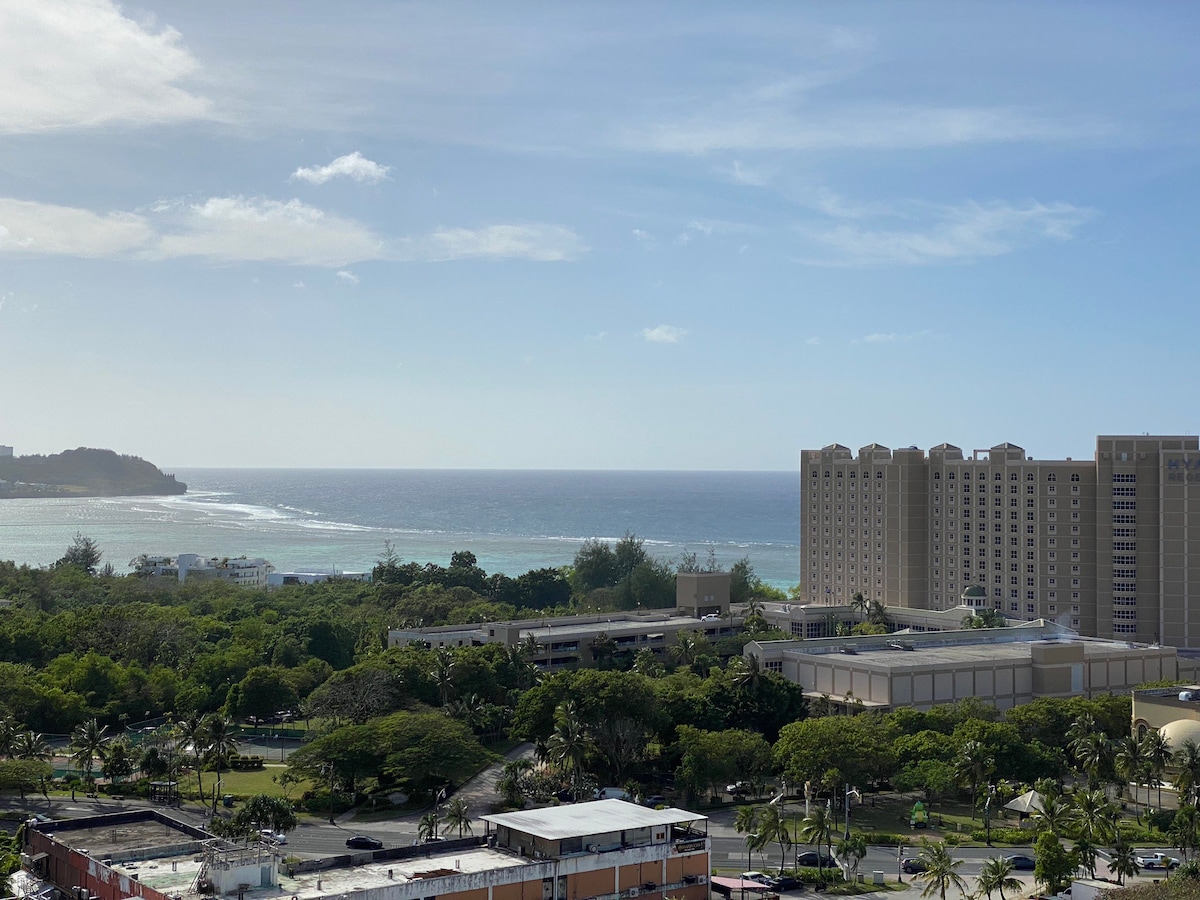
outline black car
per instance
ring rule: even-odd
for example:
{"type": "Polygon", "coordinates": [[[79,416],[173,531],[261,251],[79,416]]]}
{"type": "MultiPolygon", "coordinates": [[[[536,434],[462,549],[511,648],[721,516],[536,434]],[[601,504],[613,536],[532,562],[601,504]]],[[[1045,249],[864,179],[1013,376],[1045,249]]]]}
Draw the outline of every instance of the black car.
{"type": "Polygon", "coordinates": [[[915,874],[927,871],[927,864],[922,859],[914,857],[910,857],[902,860],[901,867],[903,871],[908,874],[915,874]]]}
{"type": "Polygon", "coordinates": [[[805,851],[797,855],[795,863],[796,867],[832,867],[835,861],[828,855],[814,851],[805,851]]]}
{"type": "Polygon", "coordinates": [[[665,807],[669,804],[667,800],[663,795],[652,795],[643,799],[643,805],[650,808],[665,807]]]}
{"type": "Polygon", "coordinates": [[[782,876],[771,879],[767,885],[774,891],[786,891],[798,889],[803,887],[803,882],[798,878],[791,876],[782,876]]]}
{"type": "Polygon", "coordinates": [[[383,848],[383,842],[377,839],[363,835],[356,835],[347,839],[345,843],[347,848],[355,849],[378,850],[383,848]]]}
{"type": "Polygon", "coordinates": [[[1005,857],[1005,860],[1012,865],[1013,870],[1034,870],[1036,866],[1036,862],[1034,858],[1030,856],[1021,854],[1005,857]]]}

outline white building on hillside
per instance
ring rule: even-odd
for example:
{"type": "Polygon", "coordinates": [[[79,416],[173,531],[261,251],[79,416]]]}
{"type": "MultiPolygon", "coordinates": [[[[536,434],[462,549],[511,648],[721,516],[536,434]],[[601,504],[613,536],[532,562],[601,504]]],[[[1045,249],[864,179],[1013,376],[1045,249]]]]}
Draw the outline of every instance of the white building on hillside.
{"type": "Polygon", "coordinates": [[[275,569],[266,559],[241,557],[236,558],[224,557],[201,558],[198,554],[180,554],[176,557],[143,555],[131,560],[130,565],[136,573],[149,577],[176,578],[182,584],[189,578],[207,580],[222,580],[245,587],[265,587],[268,583],[268,577],[275,569]]]}

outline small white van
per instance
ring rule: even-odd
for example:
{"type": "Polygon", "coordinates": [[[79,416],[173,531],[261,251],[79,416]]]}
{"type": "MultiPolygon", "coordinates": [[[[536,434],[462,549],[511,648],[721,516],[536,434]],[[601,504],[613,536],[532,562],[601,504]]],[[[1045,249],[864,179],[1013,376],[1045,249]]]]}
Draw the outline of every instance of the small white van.
{"type": "Polygon", "coordinates": [[[604,787],[596,791],[595,799],[599,800],[616,799],[627,801],[631,799],[629,793],[621,787],[604,787]]]}

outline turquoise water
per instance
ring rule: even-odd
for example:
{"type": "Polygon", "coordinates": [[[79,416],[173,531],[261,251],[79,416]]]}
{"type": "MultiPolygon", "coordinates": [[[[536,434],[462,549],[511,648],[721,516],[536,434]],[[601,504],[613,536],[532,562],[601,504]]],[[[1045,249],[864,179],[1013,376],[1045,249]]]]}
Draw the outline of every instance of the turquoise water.
{"type": "Polygon", "coordinates": [[[42,566],[59,558],[77,530],[98,541],[106,560],[121,570],[140,553],[265,556],[280,570],[369,570],[389,539],[403,559],[447,564],[453,550],[471,549],[485,570],[516,575],[531,568],[569,564],[582,541],[592,537],[616,540],[629,530],[644,538],[652,555],[675,560],[686,550],[705,556],[710,546],[724,566],[747,555],[762,579],[784,588],[798,582],[799,480],[797,472],[635,472],[399,470],[274,470],[194,469],[175,472],[190,488],[182,497],[9,500],[0,503],[0,558],[42,566]]]}

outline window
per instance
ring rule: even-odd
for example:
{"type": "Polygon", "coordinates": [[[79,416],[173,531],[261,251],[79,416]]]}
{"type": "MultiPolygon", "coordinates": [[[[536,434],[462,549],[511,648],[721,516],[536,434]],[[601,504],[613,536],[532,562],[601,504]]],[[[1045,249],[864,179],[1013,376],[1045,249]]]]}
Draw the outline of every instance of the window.
{"type": "MultiPolygon", "coordinates": [[[[1128,473],[1114,473],[1112,477],[1113,483],[1136,483],[1136,474],[1128,473]]],[[[1073,478],[1073,480],[1078,480],[1077,478],[1073,478]]]]}
{"type": "Polygon", "coordinates": [[[1035,477],[1033,472],[1026,472],[1026,480],[1030,482],[1034,481],[1035,477]]]}
{"type": "Polygon", "coordinates": [[[1001,472],[998,471],[994,473],[994,480],[997,481],[1001,481],[1003,476],[1001,472]]]}
{"type": "MultiPolygon", "coordinates": [[[[1072,473],[1070,477],[1071,482],[1075,482],[1076,483],[1080,482],[1080,477],[1079,473],[1072,473]]],[[[1131,476],[1131,480],[1136,477],[1135,476],[1131,476]]]]}

